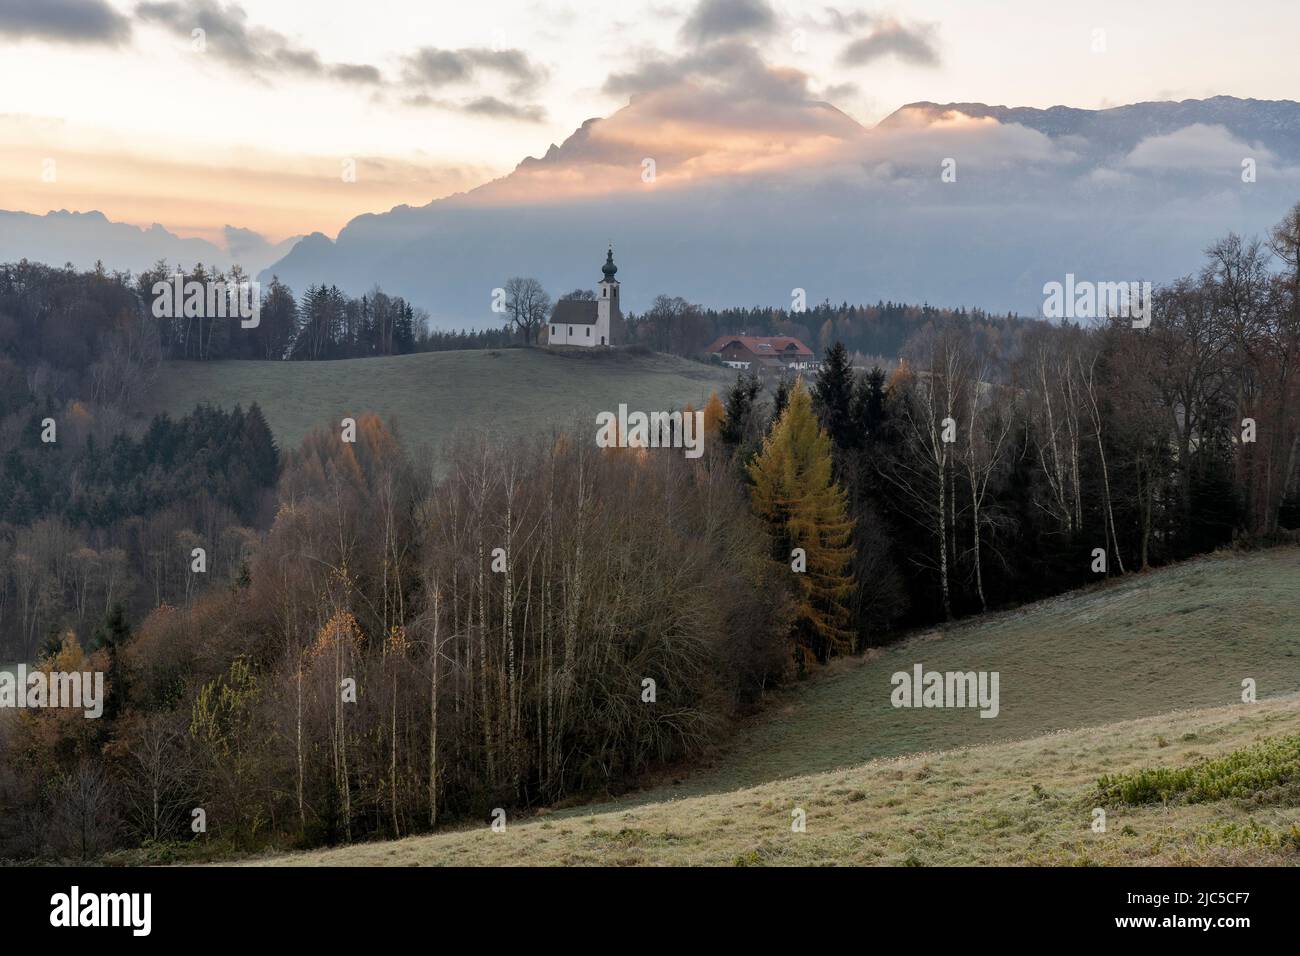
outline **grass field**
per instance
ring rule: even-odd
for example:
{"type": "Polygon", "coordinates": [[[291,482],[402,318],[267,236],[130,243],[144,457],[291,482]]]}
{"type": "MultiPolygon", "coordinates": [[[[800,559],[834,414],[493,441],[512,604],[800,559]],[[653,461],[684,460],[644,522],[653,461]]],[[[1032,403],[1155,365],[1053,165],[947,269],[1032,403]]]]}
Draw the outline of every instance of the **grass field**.
{"type": "Polygon", "coordinates": [[[1092,831],[1098,776],[1148,766],[1179,766],[1246,747],[1267,736],[1300,732],[1300,698],[1293,696],[1273,701],[1167,715],[1036,737],[1027,741],[872,761],[849,768],[715,794],[620,808],[539,816],[509,824],[501,833],[482,826],[429,836],[251,861],[275,865],[1159,865],[1275,864],[1300,862],[1294,829],[1300,822],[1300,796],[1294,783],[1250,800],[1106,808],[1106,833],[1092,831]],[[791,832],[794,809],[806,812],[806,831],[791,832]]]}
{"type": "Polygon", "coordinates": [[[337,428],[341,418],[371,412],[396,422],[399,434],[411,452],[424,445],[436,454],[458,432],[495,435],[507,440],[533,433],[551,424],[565,426],[577,420],[592,422],[597,411],[615,411],[620,401],[634,410],[670,410],[688,404],[700,409],[713,389],[721,394],[734,380],[735,372],[661,354],[635,355],[624,352],[584,353],[576,350],[510,349],[495,351],[457,351],[326,362],[166,362],[142,409],[147,416],[164,411],[178,417],[204,402],[226,407],[259,403],[281,448],[294,448],[311,429],[324,425],[337,428]]]}
{"type": "Polygon", "coordinates": [[[708,772],[694,777],[681,789],[696,792],[748,786],[776,778],[827,770],[878,757],[1023,738],[1055,730],[1096,725],[1187,708],[1209,707],[1240,701],[1242,679],[1255,678],[1261,698],[1300,691],[1300,548],[1259,552],[1218,555],[1083,590],[910,639],[866,658],[842,661],[814,682],[773,696],[766,716],[741,730],[734,745],[708,772]],[[890,676],[917,663],[929,670],[988,670],[1000,672],[1000,716],[982,719],[976,710],[892,708],[890,676]]]}
{"type": "Polygon", "coordinates": [[[638,794],[519,820],[500,835],[484,828],[272,859],[266,862],[327,864],[548,863],[1155,863],[1272,862],[1298,859],[1283,839],[1300,819],[1300,794],[1290,788],[1251,806],[1238,801],[1112,810],[1108,835],[1089,830],[1097,777],[1145,766],[1172,766],[1243,747],[1266,735],[1300,731],[1300,549],[1218,555],[1092,588],[922,636],[860,659],[839,663],[806,683],[772,696],[763,714],[740,729],[727,751],[638,794]],[[997,670],[1001,675],[999,717],[982,720],[976,710],[895,709],[889,705],[890,675],[916,663],[930,670],[997,670]],[[807,833],[790,833],[790,812],[796,805],[808,812],[807,833]],[[1255,679],[1261,703],[1241,704],[1241,681],[1255,679]]]}

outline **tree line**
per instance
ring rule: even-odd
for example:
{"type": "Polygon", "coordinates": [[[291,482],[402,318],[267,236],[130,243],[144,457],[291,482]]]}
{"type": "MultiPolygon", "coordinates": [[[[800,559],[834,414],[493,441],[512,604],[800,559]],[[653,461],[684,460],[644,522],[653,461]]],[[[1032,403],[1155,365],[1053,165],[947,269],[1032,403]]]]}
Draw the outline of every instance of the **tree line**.
{"type": "Polygon", "coordinates": [[[994,316],[977,309],[951,308],[880,301],[873,305],[823,302],[810,306],[779,309],[770,307],[713,309],[694,304],[680,296],[658,295],[646,311],[625,316],[626,331],[616,344],[637,345],[690,358],[708,358],[705,351],[719,337],[743,333],[758,336],[790,336],[800,340],[818,355],[824,355],[836,341],[845,347],[857,366],[873,362],[892,367],[908,341],[922,329],[956,323],[970,330],[998,354],[1006,354],[1017,335],[1033,322],[1013,315],[994,316]]]}
{"type": "Polygon", "coordinates": [[[212,852],[277,845],[311,845],[424,831],[443,821],[521,810],[592,792],[618,792],[648,768],[699,754],[788,670],[789,582],[767,558],[768,540],[720,443],[700,462],[633,449],[597,449],[581,423],[508,448],[469,438],[453,453],[454,471],[440,480],[407,456],[391,429],[372,416],[361,416],[353,443],[333,429],[317,431],[284,458],[275,517],[241,574],[178,605],[163,603],[134,625],[86,643],[71,632],[42,658],[45,666],[82,659],[109,674],[112,719],[74,723],[58,712],[31,712],[1,728],[13,760],[0,770],[0,837],[11,854],[75,855],[149,843],[153,852],[212,852]],[[207,833],[191,831],[194,808],[205,813],[207,833]]]}
{"type": "Polygon", "coordinates": [[[1209,247],[1201,269],[1156,291],[1149,328],[1117,314],[1091,325],[1034,323],[1000,353],[969,324],[956,320],[922,329],[905,346],[897,369],[858,372],[843,344],[833,344],[815,381],[779,386],[769,401],[756,378],[742,377],[728,394],[721,437],[732,449],[737,472],[747,475],[755,508],[774,526],[774,560],[789,561],[792,548],[803,547],[807,568],[801,617],[805,652],[817,659],[877,642],[894,626],[930,624],[1024,601],[1225,547],[1295,540],[1300,509],[1300,205],[1263,240],[1229,236],[1209,247]]]}
{"type": "Polygon", "coordinates": [[[118,605],[135,618],[164,603],[186,604],[209,583],[228,583],[246,569],[246,560],[271,508],[279,469],[279,451],[256,403],[247,412],[202,406],[180,419],[157,415],[138,437],[122,431],[107,438],[90,408],[75,401],[63,412],[50,407],[31,411],[19,425],[18,441],[0,460],[0,658],[30,660],[40,651],[58,647],[69,629],[84,642],[102,618],[118,605]],[[204,572],[191,574],[193,550],[203,549],[204,572]]]}

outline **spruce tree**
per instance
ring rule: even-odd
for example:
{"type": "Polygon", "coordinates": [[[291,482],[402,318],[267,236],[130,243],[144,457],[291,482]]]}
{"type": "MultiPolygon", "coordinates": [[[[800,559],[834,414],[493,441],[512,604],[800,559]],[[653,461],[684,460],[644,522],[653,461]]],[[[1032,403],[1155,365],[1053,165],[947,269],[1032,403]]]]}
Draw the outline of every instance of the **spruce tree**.
{"type": "Polygon", "coordinates": [[[241,452],[255,481],[262,487],[271,487],[277,479],[279,470],[279,455],[272,433],[258,404],[254,401],[244,419],[241,440],[241,452]]]}
{"type": "Polygon", "coordinates": [[[877,439],[879,430],[883,427],[885,418],[885,373],[879,366],[875,366],[855,385],[852,409],[855,429],[862,444],[867,444],[877,439]]]}
{"type": "Polygon", "coordinates": [[[720,436],[725,445],[734,448],[743,445],[749,436],[749,430],[753,408],[762,384],[754,373],[739,375],[727,395],[725,406],[725,414],[720,426],[720,436]]]}
{"type": "Polygon", "coordinates": [[[837,341],[826,353],[825,360],[812,389],[812,396],[818,417],[837,448],[847,450],[857,447],[859,437],[854,426],[853,413],[854,375],[849,354],[843,344],[837,341]]]}
{"type": "Polygon", "coordinates": [[[104,708],[104,716],[111,719],[119,713],[128,693],[126,672],[121,659],[122,650],[131,637],[131,629],[122,602],[115,602],[101,623],[94,629],[90,642],[90,651],[106,649],[109,661],[107,676],[109,691],[104,708]]]}

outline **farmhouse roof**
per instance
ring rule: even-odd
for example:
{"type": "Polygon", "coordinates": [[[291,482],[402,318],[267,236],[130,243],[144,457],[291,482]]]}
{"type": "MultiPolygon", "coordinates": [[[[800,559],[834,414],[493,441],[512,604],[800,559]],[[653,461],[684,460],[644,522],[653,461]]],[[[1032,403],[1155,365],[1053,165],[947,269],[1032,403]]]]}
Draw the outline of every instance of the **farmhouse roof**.
{"type": "Polygon", "coordinates": [[[556,303],[550,320],[553,325],[592,325],[597,322],[598,314],[598,303],[593,300],[564,299],[556,303]]]}
{"type": "Polygon", "coordinates": [[[707,349],[707,353],[718,353],[731,344],[737,344],[753,354],[760,356],[770,356],[774,355],[812,357],[814,353],[797,338],[786,336],[763,336],[729,335],[720,337],[707,349]]]}

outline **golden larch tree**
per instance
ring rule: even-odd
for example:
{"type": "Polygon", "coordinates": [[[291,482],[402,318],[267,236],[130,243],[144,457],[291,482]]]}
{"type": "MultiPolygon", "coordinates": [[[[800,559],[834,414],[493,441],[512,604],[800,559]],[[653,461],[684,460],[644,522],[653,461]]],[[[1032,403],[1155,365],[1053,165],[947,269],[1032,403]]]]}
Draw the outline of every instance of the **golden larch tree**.
{"type": "Polygon", "coordinates": [[[848,512],[846,491],[832,478],[832,442],[815,417],[808,391],[800,378],[791,391],[788,405],[748,468],[753,485],[751,502],[756,513],[771,525],[781,560],[789,562],[797,580],[798,622],[796,629],[796,655],[805,660],[810,654],[823,661],[831,654],[846,653],[853,647],[847,602],[853,586],[849,570],[852,557],[851,538],[853,523],[848,512]],[[793,549],[803,550],[802,563],[793,549]]]}
{"type": "Polygon", "coordinates": [[[716,391],[712,391],[704,410],[704,417],[703,422],[704,432],[712,438],[719,434],[721,424],[726,414],[725,408],[716,391]]]}

